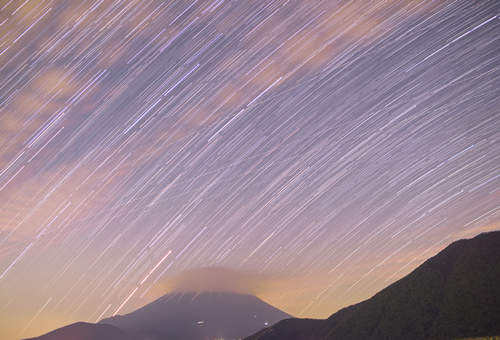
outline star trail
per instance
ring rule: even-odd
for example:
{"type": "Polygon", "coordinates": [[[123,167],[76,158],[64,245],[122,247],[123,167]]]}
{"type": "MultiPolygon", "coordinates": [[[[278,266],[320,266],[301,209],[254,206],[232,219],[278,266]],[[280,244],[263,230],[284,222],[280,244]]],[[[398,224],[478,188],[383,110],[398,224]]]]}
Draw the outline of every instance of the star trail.
{"type": "Polygon", "coordinates": [[[404,275],[454,240],[500,228],[500,5],[497,1],[324,1],[272,0],[120,1],[0,0],[0,332],[3,339],[33,336],[76,320],[94,321],[117,314],[129,312],[164,293],[165,280],[183,272],[210,268],[225,268],[243,276],[263,279],[253,293],[288,313],[302,317],[326,317],[342,307],[369,297],[404,275]]]}

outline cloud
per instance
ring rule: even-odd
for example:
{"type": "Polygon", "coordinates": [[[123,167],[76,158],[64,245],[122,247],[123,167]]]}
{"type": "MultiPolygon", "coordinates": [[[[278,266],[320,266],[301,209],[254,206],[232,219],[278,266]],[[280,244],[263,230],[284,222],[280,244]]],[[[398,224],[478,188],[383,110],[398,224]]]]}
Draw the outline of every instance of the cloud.
{"type": "Polygon", "coordinates": [[[220,291],[240,293],[253,294],[257,295],[268,289],[279,279],[279,276],[274,274],[264,274],[256,272],[244,271],[240,271],[232,269],[219,267],[204,267],[176,273],[162,279],[154,291],[162,291],[163,293],[178,292],[220,291]]]}
{"type": "MultiPolygon", "coordinates": [[[[220,267],[205,267],[174,273],[163,278],[150,290],[145,300],[149,301],[169,293],[180,292],[199,292],[203,291],[218,292],[222,291],[254,295],[291,315],[299,316],[310,303],[321,303],[320,312],[313,316],[317,317],[328,317],[332,311],[331,300],[320,301],[311,297],[318,295],[318,287],[327,287],[336,276],[332,277],[324,272],[317,272],[306,275],[279,273],[264,273],[248,270],[239,270],[220,267]]],[[[342,307],[341,301],[336,301],[335,307],[342,307]]],[[[334,296],[330,298],[336,300],[334,296]]]]}

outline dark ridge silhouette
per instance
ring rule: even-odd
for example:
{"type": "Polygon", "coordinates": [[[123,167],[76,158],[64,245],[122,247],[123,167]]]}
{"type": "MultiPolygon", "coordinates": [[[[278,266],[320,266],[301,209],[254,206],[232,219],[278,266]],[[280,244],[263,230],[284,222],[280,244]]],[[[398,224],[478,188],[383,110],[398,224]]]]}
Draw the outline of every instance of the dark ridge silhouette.
{"type": "Polygon", "coordinates": [[[138,340],[142,338],[135,337],[128,334],[116,327],[106,324],[95,324],[82,322],[79,322],[60,328],[38,337],[26,339],[24,340],[138,340]]]}
{"type": "Polygon", "coordinates": [[[129,314],[117,316],[102,320],[99,324],[110,324],[130,333],[137,334],[151,340],[169,339],[184,340],[198,340],[222,338],[226,339],[240,339],[290,316],[257,298],[251,295],[223,292],[208,292],[198,293],[191,292],[168,294],[145,306],[129,314]]]}
{"type": "Polygon", "coordinates": [[[472,239],[456,241],[435,256],[429,259],[405,277],[387,287],[366,301],[342,309],[325,320],[295,319],[284,320],[251,336],[246,340],[302,340],[325,339],[351,340],[368,339],[372,340],[393,339],[451,339],[496,336],[500,335],[500,230],[479,235],[472,239]]]}

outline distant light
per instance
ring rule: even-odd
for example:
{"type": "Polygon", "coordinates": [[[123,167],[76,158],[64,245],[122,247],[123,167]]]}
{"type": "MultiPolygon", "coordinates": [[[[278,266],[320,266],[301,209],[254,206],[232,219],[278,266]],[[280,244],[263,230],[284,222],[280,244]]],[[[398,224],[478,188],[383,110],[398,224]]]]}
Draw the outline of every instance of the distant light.
{"type": "Polygon", "coordinates": [[[203,325],[205,322],[201,320],[202,321],[197,321],[197,325],[203,325]]]}
{"type": "Polygon", "coordinates": [[[265,321],[267,322],[264,322],[264,325],[267,326],[269,325],[269,322],[265,321]]]}

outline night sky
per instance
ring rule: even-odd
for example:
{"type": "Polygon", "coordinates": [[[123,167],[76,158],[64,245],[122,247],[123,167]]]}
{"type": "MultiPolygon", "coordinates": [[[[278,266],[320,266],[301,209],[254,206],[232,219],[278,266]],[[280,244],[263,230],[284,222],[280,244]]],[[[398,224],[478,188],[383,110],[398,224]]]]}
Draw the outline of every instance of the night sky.
{"type": "Polygon", "coordinates": [[[92,321],[131,311],[172,290],[226,289],[252,293],[290,314],[301,317],[326,317],[342,307],[367,298],[406,274],[454,240],[500,228],[500,3],[496,1],[445,1],[165,0],[128,1],[0,0],[0,339],[33,336],[78,320],[92,321]]]}

